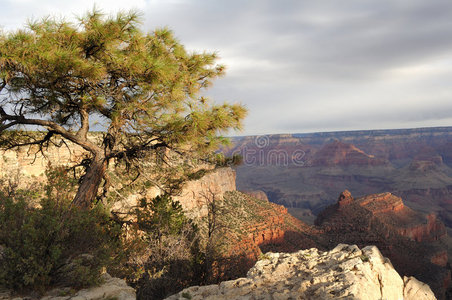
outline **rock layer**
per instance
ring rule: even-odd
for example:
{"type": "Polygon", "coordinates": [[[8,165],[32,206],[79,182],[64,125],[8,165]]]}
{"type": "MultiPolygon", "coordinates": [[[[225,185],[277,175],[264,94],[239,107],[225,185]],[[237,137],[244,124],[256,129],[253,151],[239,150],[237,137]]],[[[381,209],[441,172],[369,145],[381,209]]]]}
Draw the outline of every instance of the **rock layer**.
{"type": "Polygon", "coordinates": [[[322,252],[314,248],[299,251],[291,254],[281,253],[268,253],[249,270],[247,277],[225,282],[215,285],[190,287],[175,295],[168,297],[167,300],[198,299],[320,299],[392,299],[419,300],[436,299],[428,286],[412,277],[401,278],[388,259],[383,257],[376,246],[368,246],[361,249],[354,245],[339,244],[336,248],[328,252],[322,252]]]}

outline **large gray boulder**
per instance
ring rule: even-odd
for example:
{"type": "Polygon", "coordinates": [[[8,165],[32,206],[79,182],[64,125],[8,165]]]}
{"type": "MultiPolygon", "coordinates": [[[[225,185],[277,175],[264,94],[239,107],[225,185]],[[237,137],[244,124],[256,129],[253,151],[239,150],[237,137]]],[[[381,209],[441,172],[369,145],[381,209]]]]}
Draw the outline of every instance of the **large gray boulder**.
{"type": "Polygon", "coordinates": [[[290,254],[282,253],[268,253],[249,270],[247,277],[225,282],[215,285],[190,287],[175,295],[168,297],[167,300],[200,299],[292,299],[368,299],[415,300],[436,299],[429,286],[411,277],[402,279],[387,258],[383,257],[377,247],[371,245],[361,249],[354,245],[339,244],[336,248],[327,252],[321,252],[314,248],[290,254]]]}

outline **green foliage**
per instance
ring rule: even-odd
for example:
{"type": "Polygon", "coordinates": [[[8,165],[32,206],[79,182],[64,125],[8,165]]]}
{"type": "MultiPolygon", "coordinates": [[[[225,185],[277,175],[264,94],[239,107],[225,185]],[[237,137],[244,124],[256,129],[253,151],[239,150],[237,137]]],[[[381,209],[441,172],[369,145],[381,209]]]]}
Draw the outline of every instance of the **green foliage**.
{"type": "Polygon", "coordinates": [[[152,199],[149,203],[144,199],[141,200],[140,207],[136,212],[138,228],[146,234],[147,238],[154,240],[160,240],[162,236],[176,236],[181,234],[186,225],[192,223],[185,215],[179,202],[173,201],[170,196],[166,195],[158,196],[152,199]]]}
{"type": "Polygon", "coordinates": [[[232,157],[228,157],[226,156],[222,153],[218,153],[213,156],[212,162],[217,166],[220,167],[228,167],[241,165],[243,162],[243,157],[239,154],[233,154],[233,156],[232,157]]]}
{"type": "Polygon", "coordinates": [[[72,186],[61,169],[48,172],[49,183],[45,188],[44,197],[37,202],[38,206],[31,206],[31,199],[37,200],[36,195],[43,195],[39,190],[17,190],[13,193],[5,193],[4,188],[0,193],[0,243],[2,250],[0,261],[0,285],[17,291],[22,290],[43,291],[53,285],[61,285],[75,287],[83,287],[98,283],[101,269],[110,263],[110,258],[117,245],[117,229],[109,220],[109,216],[103,207],[99,205],[90,210],[82,210],[75,207],[71,207],[69,193],[72,186]]]}
{"type": "Polygon", "coordinates": [[[184,215],[181,205],[177,202],[173,201],[168,195],[154,197],[149,202],[143,199],[139,208],[136,213],[137,217],[137,226],[146,242],[148,254],[146,261],[143,266],[144,270],[143,275],[137,284],[137,293],[140,299],[162,299],[169,295],[178,291],[194,283],[198,280],[197,267],[199,262],[198,231],[196,227],[191,220],[184,215]]]}

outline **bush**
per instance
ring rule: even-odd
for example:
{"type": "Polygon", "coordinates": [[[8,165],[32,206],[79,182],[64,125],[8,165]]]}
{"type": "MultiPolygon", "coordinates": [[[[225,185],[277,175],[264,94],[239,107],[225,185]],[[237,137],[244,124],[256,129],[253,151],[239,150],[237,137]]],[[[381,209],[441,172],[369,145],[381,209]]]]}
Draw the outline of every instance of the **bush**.
{"type": "Polygon", "coordinates": [[[76,288],[85,287],[99,282],[99,276],[102,268],[110,263],[110,258],[114,250],[118,246],[117,229],[111,222],[107,213],[102,206],[98,205],[91,210],[82,210],[71,206],[71,192],[72,182],[59,169],[48,174],[50,184],[45,187],[45,192],[34,190],[19,190],[7,193],[0,191],[0,244],[3,248],[0,260],[0,285],[18,291],[34,290],[42,292],[52,286],[70,286],[76,288]],[[40,201],[36,201],[36,195],[45,195],[40,201]],[[33,207],[30,203],[40,204],[33,207]]]}
{"type": "Polygon", "coordinates": [[[140,279],[136,282],[137,294],[138,299],[162,299],[181,290],[186,287],[198,284],[204,275],[200,273],[200,264],[202,261],[202,254],[199,248],[199,233],[197,228],[190,219],[186,217],[180,204],[174,201],[167,195],[158,196],[148,201],[144,198],[140,204],[140,208],[136,211],[137,221],[137,228],[141,233],[141,237],[146,243],[147,258],[142,265],[144,271],[140,279]]]}

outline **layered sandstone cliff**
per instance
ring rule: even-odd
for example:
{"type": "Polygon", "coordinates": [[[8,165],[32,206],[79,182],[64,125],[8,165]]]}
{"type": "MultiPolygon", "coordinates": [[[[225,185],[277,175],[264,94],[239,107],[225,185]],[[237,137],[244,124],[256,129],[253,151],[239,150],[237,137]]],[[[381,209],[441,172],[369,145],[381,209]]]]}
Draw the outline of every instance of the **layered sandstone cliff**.
{"type": "Polygon", "coordinates": [[[360,249],[356,246],[341,244],[325,253],[314,248],[300,251],[291,254],[281,253],[268,253],[249,270],[247,277],[225,282],[215,285],[190,287],[175,295],[168,297],[167,300],[186,299],[198,300],[203,299],[319,299],[370,299],[419,300],[436,299],[428,286],[412,277],[401,277],[394,269],[390,261],[382,255],[375,246],[368,246],[360,249]]]}
{"type": "Polygon", "coordinates": [[[187,182],[180,194],[173,198],[174,200],[179,201],[184,209],[189,215],[191,217],[203,217],[207,216],[209,203],[222,200],[226,192],[235,191],[236,189],[236,174],[234,170],[230,168],[219,168],[212,172],[210,172],[201,178],[197,180],[187,182]]]}

